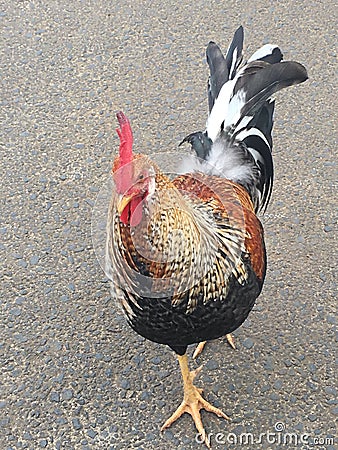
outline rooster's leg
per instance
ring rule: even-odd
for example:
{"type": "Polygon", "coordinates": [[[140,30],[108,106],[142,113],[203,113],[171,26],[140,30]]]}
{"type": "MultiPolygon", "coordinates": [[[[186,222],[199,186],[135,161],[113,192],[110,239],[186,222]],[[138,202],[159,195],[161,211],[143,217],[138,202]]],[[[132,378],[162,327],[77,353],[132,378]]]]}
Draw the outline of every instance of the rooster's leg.
{"type": "Polygon", "coordinates": [[[196,376],[200,371],[202,367],[200,367],[193,371],[189,371],[187,354],[182,355],[184,356],[178,356],[180,366],[184,385],[184,397],[180,406],[164,424],[161,429],[161,431],[170,426],[174,422],[183,414],[186,412],[192,416],[196,427],[208,448],[210,448],[210,443],[203,426],[199,410],[204,409],[228,420],[230,420],[221,410],[213,406],[201,396],[202,390],[194,386],[193,381],[196,376]]]}
{"type": "MultiPolygon", "coordinates": [[[[204,348],[206,343],[206,341],[205,341],[198,344],[193,354],[193,359],[195,359],[200,355],[204,348]]],[[[227,340],[230,345],[233,349],[237,349],[236,348],[233,336],[231,334],[227,334],[226,337],[227,340]]]]}

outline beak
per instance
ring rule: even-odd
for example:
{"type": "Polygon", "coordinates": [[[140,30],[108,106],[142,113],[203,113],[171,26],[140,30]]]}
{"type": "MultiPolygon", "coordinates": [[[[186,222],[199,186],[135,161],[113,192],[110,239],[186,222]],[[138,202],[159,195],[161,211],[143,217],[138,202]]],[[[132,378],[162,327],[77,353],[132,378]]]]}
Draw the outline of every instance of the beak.
{"type": "Polygon", "coordinates": [[[119,215],[121,215],[125,208],[131,201],[135,195],[131,194],[132,195],[123,195],[123,194],[119,196],[117,202],[117,211],[119,215]]]}

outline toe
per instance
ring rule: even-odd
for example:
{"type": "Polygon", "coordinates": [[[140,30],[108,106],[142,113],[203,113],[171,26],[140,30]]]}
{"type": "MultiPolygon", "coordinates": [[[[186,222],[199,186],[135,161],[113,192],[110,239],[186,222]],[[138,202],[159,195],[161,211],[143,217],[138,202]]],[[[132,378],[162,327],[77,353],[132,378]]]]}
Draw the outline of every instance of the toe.
{"type": "Polygon", "coordinates": [[[236,350],[236,347],[234,339],[232,335],[233,334],[228,334],[227,333],[226,338],[230,346],[235,350],[236,350]]]}
{"type": "Polygon", "coordinates": [[[195,359],[200,355],[203,350],[206,343],[205,341],[200,343],[199,343],[196,348],[193,354],[193,359],[195,359]]]}

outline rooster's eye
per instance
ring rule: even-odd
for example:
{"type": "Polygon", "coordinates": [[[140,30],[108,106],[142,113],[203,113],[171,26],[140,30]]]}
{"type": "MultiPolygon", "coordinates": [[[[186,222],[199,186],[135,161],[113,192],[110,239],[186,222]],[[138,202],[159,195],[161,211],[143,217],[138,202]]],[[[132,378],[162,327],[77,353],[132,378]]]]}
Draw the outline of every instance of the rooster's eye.
{"type": "Polygon", "coordinates": [[[142,174],[140,174],[138,178],[138,180],[143,180],[144,179],[144,175],[142,174]]]}

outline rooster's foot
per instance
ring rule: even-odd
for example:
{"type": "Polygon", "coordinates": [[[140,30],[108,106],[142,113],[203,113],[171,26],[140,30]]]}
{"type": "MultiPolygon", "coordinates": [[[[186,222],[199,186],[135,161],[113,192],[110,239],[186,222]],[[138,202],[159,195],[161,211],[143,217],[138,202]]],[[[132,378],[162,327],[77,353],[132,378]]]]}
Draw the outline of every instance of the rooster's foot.
{"type": "Polygon", "coordinates": [[[184,355],[178,357],[181,367],[184,384],[184,398],[181,404],[178,408],[162,426],[161,431],[170,426],[182,415],[185,413],[189,413],[192,417],[196,427],[201,437],[209,449],[210,445],[209,439],[207,436],[201,419],[200,410],[204,409],[228,420],[231,419],[219,409],[212,405],[201,396],[202,390],[193,385],[193,380],[200,371],[202,367],[190,372],[188,368],[187,357],[184,355]]]}

